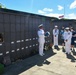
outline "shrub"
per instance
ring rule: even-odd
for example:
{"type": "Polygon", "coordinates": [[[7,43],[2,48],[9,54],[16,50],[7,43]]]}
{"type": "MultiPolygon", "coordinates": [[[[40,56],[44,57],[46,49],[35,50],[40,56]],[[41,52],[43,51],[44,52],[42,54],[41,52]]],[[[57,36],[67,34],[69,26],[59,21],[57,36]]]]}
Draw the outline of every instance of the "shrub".
{"type": "Polygon", "coordinates": [[[4,65],[2,64],[0,64],[0,75],[4,72],[4,65]]]}

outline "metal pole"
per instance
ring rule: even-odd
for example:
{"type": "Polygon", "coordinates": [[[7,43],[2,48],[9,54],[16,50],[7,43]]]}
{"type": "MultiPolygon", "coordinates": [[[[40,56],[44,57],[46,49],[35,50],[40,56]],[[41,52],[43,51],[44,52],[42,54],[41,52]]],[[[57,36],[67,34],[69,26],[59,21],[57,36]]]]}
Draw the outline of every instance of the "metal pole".
{"type": "Polygon", "coordinates": [[[65,17],[65,3],[64,5],[64,19],[65,17]]]}

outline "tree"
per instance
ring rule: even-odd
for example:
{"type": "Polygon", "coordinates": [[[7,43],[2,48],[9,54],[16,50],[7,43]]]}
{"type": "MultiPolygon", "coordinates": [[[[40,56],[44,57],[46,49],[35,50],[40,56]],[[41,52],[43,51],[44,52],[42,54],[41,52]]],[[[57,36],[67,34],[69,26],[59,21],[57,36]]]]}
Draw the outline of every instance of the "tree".
{"type": "Polygon", "coordinates": [[[5,8],[6,10],[6,7],[2,4],[0,2],[0,8],[5,8]]]}

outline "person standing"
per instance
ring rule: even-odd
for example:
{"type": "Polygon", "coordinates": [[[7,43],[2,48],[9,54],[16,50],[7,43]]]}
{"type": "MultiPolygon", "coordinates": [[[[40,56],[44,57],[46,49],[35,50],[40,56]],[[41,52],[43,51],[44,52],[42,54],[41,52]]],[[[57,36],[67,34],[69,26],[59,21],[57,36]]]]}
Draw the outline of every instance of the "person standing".
{"type": "Polygon", "coordinates": [[[58,39],[59,31],[58,26],[54,26],[56,27],[53,29],[53,36],[54,48],[59,50],[58,45],[58,39]]]}
{"type": "Polygon", "coordinates": [[[69,27],[66,27],[64,34],[65,47],[66,54],[70,54],[71,45],[71,41],[72,35],[71,31],[69,31],[69,27]]]}
{"type": "Polygon", "coordinates": [[[75,42],[74,42],[76,37],[76,33],[72,27],[71,30],[72,34],[71,43],[71,50],[76,50],[74,48],[75,42]]]}
{"type": "Polygon", "coordinates": [[[62,48],[64,51],[64,35],[63,37],[64,33],[64,27],[62,25],[62,28],[60,32],[61,38],[62,48]]]}
{"type": "Polygon", "coordinates": [[[37,27],[39,27],[38,33],[38,37],[39,47],[39,55],[42,56],[45,54],[43,52],[45,40],[45,35],[43,27],[43,24],[41,24],[37,27]]]}

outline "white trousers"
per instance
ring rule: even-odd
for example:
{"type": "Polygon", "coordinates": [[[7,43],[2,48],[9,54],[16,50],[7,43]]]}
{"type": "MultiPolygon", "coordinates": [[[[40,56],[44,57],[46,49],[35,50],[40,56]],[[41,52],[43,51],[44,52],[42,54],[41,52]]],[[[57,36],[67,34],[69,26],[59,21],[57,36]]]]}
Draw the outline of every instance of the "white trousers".
{"type": "Polygon", "coordinates": [[[39,55],[43,55],[44,43],[45,42],[39,42],[39,55]]]}
{"type": "Polygon", "coordinates": [[[58,36],[54,37],[56,36],[53,37],[54,39],[53,38],[54,42],[54,46],[58,46],[58,36]]]}
{"type": "Polygon", "coordinates": [[[71,43],[72,42],[68,41],[66,42],[65,43],[65,49],[66,53],[68,53],[69,55],[71,47],[71,43]]]}

